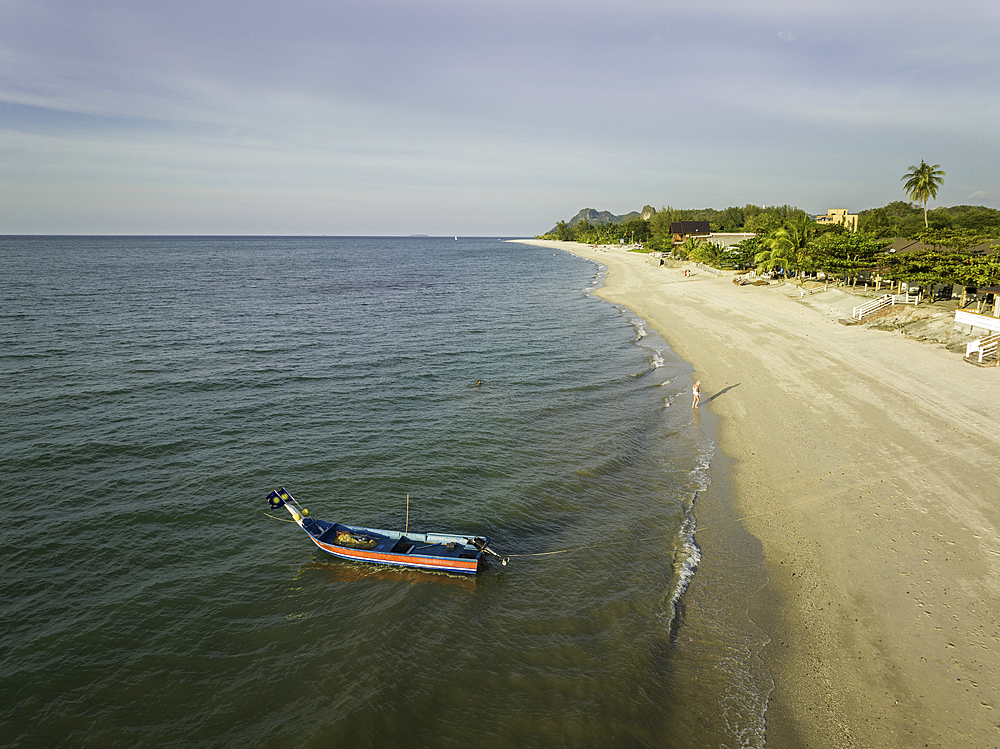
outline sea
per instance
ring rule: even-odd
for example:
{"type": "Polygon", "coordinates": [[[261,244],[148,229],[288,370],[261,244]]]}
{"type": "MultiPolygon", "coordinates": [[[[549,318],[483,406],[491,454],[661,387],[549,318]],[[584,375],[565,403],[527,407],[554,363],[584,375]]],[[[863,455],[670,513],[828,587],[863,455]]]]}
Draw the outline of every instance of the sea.
{"type": "Polygon", "coordinates": [[[7,493],[0,528],[0,744],[16,747],[764,747],[771,677],[759,656],[768,639],[748,616],[750,598],[765,582],[760,545],[740,527],[723,486],[710,403],[691,409],[691,368],[634,312],[596,297],[605,268],[571,253],[487,237],[29,237],[0,237],[5,290],[0,307],[0,464],[7,493]],[[476,577],[404,570],[340,561],[317,549],[283,510],[272,512],[263,498],[283,486],[317,518],[370,527],[486,535],[510,563],[488,562],[476,577]]]}

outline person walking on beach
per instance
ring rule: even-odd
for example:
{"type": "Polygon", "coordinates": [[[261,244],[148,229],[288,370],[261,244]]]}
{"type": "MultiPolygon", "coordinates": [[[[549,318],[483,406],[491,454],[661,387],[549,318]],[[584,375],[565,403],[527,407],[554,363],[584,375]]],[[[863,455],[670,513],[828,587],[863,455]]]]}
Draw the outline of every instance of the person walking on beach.
{"type": "Polygon", "coordinates": [[[700,401],[700,381],[697,381],[694,385],[692,389],[693,395],[693,408],[698,408],[700,401]]]}

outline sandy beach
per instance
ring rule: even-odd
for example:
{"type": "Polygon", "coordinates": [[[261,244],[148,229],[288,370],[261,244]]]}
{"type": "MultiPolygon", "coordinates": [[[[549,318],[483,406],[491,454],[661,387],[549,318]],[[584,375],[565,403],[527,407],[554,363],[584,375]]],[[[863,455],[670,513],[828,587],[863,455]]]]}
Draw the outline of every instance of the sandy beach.
{"type": "MultiPolygon", "coordinates": [[[[702,391],[702,407],[719,420],[720,450],[732,464],[732,485],[740,521],[763,545],[770,583],[758,596],[751,615],[772,639],[762,654],[776,682],[766,717],[768,747],[1000,747],[1000,604],[1000,368],[975,368],[944,347],[869,328],[839,325],[863,299],[838,289],[801,298],[791,284],[741,287],[693,266],[688,278],[681,269],[653,266],[643,254],[579,244],[523,240],[527,243],[558,247],[607,265],[609,274],[599,296],[638,312],[694,369],[702,391]]],[[[711,545],[711,528],[698,541],[711,545]]]]}

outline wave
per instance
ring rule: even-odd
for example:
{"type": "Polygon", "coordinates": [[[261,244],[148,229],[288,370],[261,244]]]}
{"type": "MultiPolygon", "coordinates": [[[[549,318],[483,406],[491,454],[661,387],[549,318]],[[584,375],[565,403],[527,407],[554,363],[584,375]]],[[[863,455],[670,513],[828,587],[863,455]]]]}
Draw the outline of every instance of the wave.
{"type": "Polygon", "coordinates": [[[672,645],[676,640],[678,631],[683,621],[684,609],[684,597],[701,561],[701,550],[695,539],[696,523],[694,507],[697,496],[697,491],[684,510],[683,520],[677,534],[677,541],[673,558],[673,566],[675,585],[668,600],[669,620],[669,635],[672,645]]]}

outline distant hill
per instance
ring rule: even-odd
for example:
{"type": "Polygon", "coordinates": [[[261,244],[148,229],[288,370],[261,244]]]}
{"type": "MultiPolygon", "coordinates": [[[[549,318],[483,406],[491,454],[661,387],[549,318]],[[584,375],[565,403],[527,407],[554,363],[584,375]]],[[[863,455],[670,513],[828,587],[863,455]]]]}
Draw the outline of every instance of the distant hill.
{"type": "MultiPolygon", "coordinates": [[[[655,209],[648,205],[643,207],[642,211],[633,211],[623,215],[615,215],[608,211],[600,211],[590,208],[583,208],[571,219],[565,223],[571,227],[585,220],[591,225],[608,224],[620,224],[638,218],[647,220],[655,213],[655,209]]],[[[549,233],[553,233],[557,230],[553,228],[549,233]]]]}

